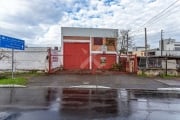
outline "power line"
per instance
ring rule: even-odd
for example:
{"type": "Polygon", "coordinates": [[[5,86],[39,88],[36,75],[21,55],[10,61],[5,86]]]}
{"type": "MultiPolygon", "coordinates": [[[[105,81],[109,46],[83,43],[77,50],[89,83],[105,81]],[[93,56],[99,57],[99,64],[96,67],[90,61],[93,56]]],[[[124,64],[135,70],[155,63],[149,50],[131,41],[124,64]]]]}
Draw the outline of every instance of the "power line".
{"type": "MultiPolygon", "coordinates": [[[[165,34],[171,34],[176,33],[174,34],[180,33],[180,28],[172,29],[171,28],[170,32],[168,28],[164,28],[165,32],[166,30],[165,34]]],[[[148,37],[151,37],[153,34],[153,36],[157,34],[158,34],[159,30],[159,28],[155,28],[157,29],[152,29],[151,31],[151,28],[149,32],[148,33],[148,37]]],[[[136,37],[140,38],[138,37],[143,37],[144,33],[142,32],[135,32],[137,33],[132,33],[132,35],[130,36],[134,37],[138,38],[136,37]]]]}
{"type": "MultiPolygon", "coordinates": [[[[155,30],[157,31],[152,31],[151,29],[150,33],[149,31],[147,36],[152,36],[157,35],[159,31],[155,30]]],[[[137,35],[138,34],[130,35],[133,37],[137,37],[141,36],[139,37],[144,36],[144,33],[139,34],[137,35]]]]}
{"type": "MultiPolygon", "coordinates": [[[[168,12],[173,9],[175,9],[170,7],[174,6],[178,1],[179,3],[179,0],[177,0],[171,4],[166,8],[156,15],[150,19],[142,25],[138,28],[140,28],[155,21],[166,14],[168,12]],[[170,9],[170,10],[169,11],[169,9],[170,9]]],[[[139,31],[138,29],[137,31],[139,31]]]]}
{"type": "Polygon", "coordinates": [[[165,32],[168,33],[175,33],[180,32],[180,27],[179,29],[175,29],[165,32]]]}
{"type": "Polygon", "coordinates": [[[155,21],[153,20],[159,18],[159,15],[166,13],[168,10],[178,2],[180,1],[178,0],[177,0],[171,4],[166,8],[156,15],[150,19],[145,23],[142,25],[142,27],[147,24],[153,21],[155,21]]]}
{"type": "MultiPolygon", "coordinates": [[[[158,18],[150,22],[147,26],[149,26],[153,24],[157,23],[163,18],[166,16],[171,14],[171,12],[169,12],[175,8],[173,8],[171,9],[158,17],[158,18]]],[[[179,7],[178,5],[176,8],[179,7]]],[[[175,13],[175,12],[174,11],[174,13],[175,13]]]]}
{"type": "Polygon", "coordinates": [[[167,35],[173,35],[171,36],[179,35],[179,32],[173,32],[171,33],[164,33],[167,35]]]}

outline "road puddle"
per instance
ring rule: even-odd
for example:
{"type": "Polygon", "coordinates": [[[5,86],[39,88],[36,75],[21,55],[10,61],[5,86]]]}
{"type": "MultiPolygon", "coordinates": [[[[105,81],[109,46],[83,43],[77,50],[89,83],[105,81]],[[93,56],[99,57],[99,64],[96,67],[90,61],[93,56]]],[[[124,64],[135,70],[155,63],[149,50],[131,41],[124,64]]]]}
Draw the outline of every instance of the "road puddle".
{"type": "Polygon", "coordinates": [[[116,119],[131,120],[152,120],[156,119],[161,120],[170,120],[168,119],[179,120],[180,118],[180,93],[177,91],[164,91],[148,90],[126,89],[114,89],[107,87],[85,87],[80,86],[76,87],[56,88],[52,87],[40,88],[35,87],[23,88],[0,88],[0,120],[51,120],[59,120],[63,119],[70,120],[112,120],[116,119]]]}

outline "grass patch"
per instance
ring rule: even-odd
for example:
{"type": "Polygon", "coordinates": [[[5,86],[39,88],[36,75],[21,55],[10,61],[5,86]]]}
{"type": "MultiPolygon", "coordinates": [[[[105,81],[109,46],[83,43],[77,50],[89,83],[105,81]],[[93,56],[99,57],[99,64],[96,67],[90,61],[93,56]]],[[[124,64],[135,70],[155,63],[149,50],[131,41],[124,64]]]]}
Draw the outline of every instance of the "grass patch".
{"type": "MultiPolygon", "coordinates": [[[[45,75],[45,73],[39,73],[34,71],[31,71],[27,72],[15,72],[14,75],[15,78],[24,78],[28,79],[32,77],[41,76],[45,75]]],[[[1,79],[1,78],[5,77],[6,78],[11,78],[12,74],[11,72],[5,72],[0,74],[0,81],[1,79]]]]}
{"type": "Polygon", "coordinates": [[[150,77],[145,74],[140,74],[137,76],[142,77],[150,77]]]}
{"type": "Polygon", "coordinates": [[[169,75],[161,74],[160,77],[166,79],[177,78],[178,76],[173,75],[169,75]]]}
{"type": "Polygon", "coordinates": [[[22,85],[26,85],[27,83],[27,79],[25,78],[13,78],[15,79],[9,78],[3,78],[1,79],[0,80],[0,84],[2,85],[13,84],[22,85]]]}
{"type": "Polygon", "coordinates": [[[140,77],[146,77],[144,78],[149,77],[151,76],[148,76],[147,73],[146,75],[144,71],[142,71],[137,75],[140,77]]]}
{"type": "Polygon", "coordinates": [[[28,80],[32,78],[33,77],[45,75],[45,73],[40,73],[36,71],[31,71],[29,72],[15,72],[14,75],[14,79],[11,78],[11,72],[5,72],[0,74],[0,84],[2,85],[13,84],[22,85],[26,85],[28,84],[28,80]]]}

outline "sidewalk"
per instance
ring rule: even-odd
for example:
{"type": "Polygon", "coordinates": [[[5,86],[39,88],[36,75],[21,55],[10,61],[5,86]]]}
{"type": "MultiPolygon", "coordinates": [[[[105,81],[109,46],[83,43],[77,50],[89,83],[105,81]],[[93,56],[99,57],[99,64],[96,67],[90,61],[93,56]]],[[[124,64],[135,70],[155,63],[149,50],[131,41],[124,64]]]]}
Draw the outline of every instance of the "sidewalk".
{"type": "Polygon", "coordinates": [[[180,87],[180,80],[157,80],[157,81],[165,84],[172,87],[180,87]]]}

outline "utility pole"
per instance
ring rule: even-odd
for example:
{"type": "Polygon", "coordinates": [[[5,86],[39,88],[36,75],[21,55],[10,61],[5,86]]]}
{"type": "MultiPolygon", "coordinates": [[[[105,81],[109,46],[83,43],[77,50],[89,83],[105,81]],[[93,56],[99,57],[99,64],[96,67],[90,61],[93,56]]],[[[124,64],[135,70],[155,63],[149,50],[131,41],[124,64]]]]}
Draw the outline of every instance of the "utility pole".
{"type": "Polygon", "coordinates": [[[145,27],[145,51],[146,63],[146,70],[148,68],[148,64],[147,51],[147,32],[145,27]]]}
{"type": "Polygon", "coordinates": [[[12,79],[14,79],[14,49],[12,49],[12,79]]]}
{"type": "Polygon", "coordinates": [[[129,38],[128,34],[129,30],[127,33],[127,50],[126,55],[128,55],[128,47],[129,43],[128,42],[129,39],[128,36],[129,38]]]}
{"type": "Polygon", "coordinates": [[[161,55],[162,57],[164,48],[163,45],[164,47],[163,42],[163,30],[161,30],[161,55]]]}
{"type": "Polygon", "coordinates": [[[165,74],[167,77],[167,54],[166,52],[165,64],[165,74]]]}

